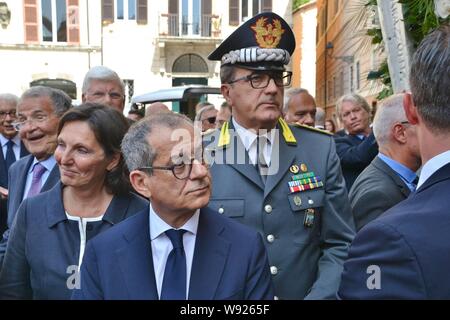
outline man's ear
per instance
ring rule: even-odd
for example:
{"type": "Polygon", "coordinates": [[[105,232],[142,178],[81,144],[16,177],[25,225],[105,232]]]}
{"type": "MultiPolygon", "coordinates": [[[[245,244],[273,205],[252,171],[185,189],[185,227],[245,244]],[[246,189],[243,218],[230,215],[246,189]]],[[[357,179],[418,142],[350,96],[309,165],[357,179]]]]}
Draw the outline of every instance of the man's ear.
{"type": "Polygon", "coordinates": [[[405,93],[403,99],[403,105],[405,113],[409,123],[413,125],[415,125],[419,122],[418,119],[418,115],[416,106],[414,105],[411,93],[405,93]]]}
{"type": "Polygon", "coordinates": [[[230,84],[222,84],[221,87],[221,91],[222,95],[225,99],[227,103],[231,106],[230,89],[230,84]]]}
{"type": "Polygon", "coordinates": [[[151,196],[151,192],[149,186],[149,178],[150,178],[145,172],[137,170],[133,170],[130,174],[129,176],[130,180],[132,186],[135,190],[137,192],[146,198],[150,198],[151,196]]]}
{"type": "Polygon", "coordinates": [[[407,141],[407,137],[405,133],[405,128],[402,124],[398,123],[397,123],[391,128],[391,132],[395,140],[402,144],[405,144],[407,141]]]}
{"type": "Polygon", "coordinates": [[[84,93],[82,95],[82,103],[85,103],[86,101],[86,97],[84,93]]]}

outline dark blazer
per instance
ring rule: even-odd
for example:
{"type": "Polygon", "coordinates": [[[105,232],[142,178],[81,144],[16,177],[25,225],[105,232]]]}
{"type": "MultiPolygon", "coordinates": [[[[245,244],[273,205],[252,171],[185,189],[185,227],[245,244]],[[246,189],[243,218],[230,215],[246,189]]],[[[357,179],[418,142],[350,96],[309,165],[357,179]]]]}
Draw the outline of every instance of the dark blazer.
{"type": "Polygon", "coordinates": [[[364,227],[356,236],[351,247],[348,260],[345,262],[341,285],[338,293],[340,298],[345,299],[450,299],[450,279],[448,275],[450,262],[450,217],[448,205],[448,200],[450,192],[450,163],[435,172],[416,192],[411,194],[408,198],[389,210],[384,214],[364,227]],[[376,284],[377,276],[380,284],[379,289],[369,290],[367,284],[373,288],[376,284]]]}
{"type": "Polygon", "coordinates": [[[336,151],[339,157],[347,189],[349,190],[358,176],[370,163],[378,153],[378,147],[373,133],[372,133],[363,140],[359,139],[357,136],[351,135],[347,135],[340,137],[335,137],[336,151]]]}
{"type": "Polygon", "coordinates": [[[296,144],[288,143],[280,130],[278,137],[272,147],[272,166],[279,162],[277,173],[268,176],[265,185],[254,165],[250,163],[237,164],[229,161],[234,156],[240,157],[239,150],[247,157],[247,153],[237,133],[230,129],[230,144],[225,147],[217,146],[218,137],[207,149],[211,149],[215,161],[211,167],[213,190],[208,207],[235,220],[253,228],[262,234],[267,248],[276,295],[281,299],[333,299],[338,289],[343,263],[347,256],[347,252],[354,235],[354,225],[347,193],[336,153],[333,138],[327,134],[320,133],[313,129],[291,126],[292,134],[295,138],[296,144]],[[323,187],[291,194],[288,184],[294,174],[291,170],[292,165],[307,167],[307,171],[315,173],[324,183],[323,187]],[[313,225],[305,226],[306,212],[314,211],[313,225]]]}
{"type": "MultiPolygon", "coordinates": [[[[267,299],[273,299],[273,291],[266,252],[260,235],[256,232],[229,219],[207,209],[201,209],[192,265],[189,293],[189,299],[202,300],[218,300],[231,299],[235,300],[250,299],[254,300],[267,299]]],[[[81,269],[81,289],[74,291],[73,299],[158,299],[149,232],[149,207],[118,226],[92,240],[88,244],[81,269]]]]}
{"type": "MultiPolygon", "coordinates": [[[[7,179],[8,173],[6,169],[6,165],[4,157],[2,150],[0,150],[0,186],[5,188],[9,188],[8,187],[7,179]]],[[[20,148],[20,156],[21,158],[26,156],[30,154],[21,141],[20,148]]],[[[16,159],[16,162],[20,160],[16,159]]]]}
{"type": "Polygon", "coordinates": [[[376,156],[371,163],[358,177],[354,183],[350,191],[349,196],[356,228],[358,230],[371,221],[378,217],[384,212],[409,196],[410,190],[396,172],[377,156],[376,156]]]}
{"type": "MultiPolygon", "coordinates": [[[[25,199],[19,208],[16,220],[11,230],[8,246],[0,276],[0,299],[70,299],[72,292],[67,285],[74,276],[73,272],[78,265],[80,245],[80,235],[77,221],[68,220],[65,213],[62,197],[62,184],[60,182],[50,190],[33,197],[25,199]]],[[[88,222],[86,227],[87,239],[89,240],[96,235],[110,228],[121,221],[148,206],[148,202],[135,194],[130,193],[126,196],[114,196],[102,220],[97,222],[88,222]]]]}

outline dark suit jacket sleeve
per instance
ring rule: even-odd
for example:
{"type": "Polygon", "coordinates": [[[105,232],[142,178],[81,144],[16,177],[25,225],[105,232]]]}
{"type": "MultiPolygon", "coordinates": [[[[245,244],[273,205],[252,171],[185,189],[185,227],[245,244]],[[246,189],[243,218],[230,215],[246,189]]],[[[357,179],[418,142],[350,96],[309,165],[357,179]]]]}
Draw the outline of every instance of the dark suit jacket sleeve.
{"type": "Polygon", "coordinates": [[[246,283],[245,300],[273,300],[274,296],[271,276],[269,268],[268,257],[266,250],[262,241],[261,235],[257,232],[256,236],[253,254],[250,260],[249,275],[246,283]]]}
{"type": "Polygon", "coordinates": [[[345,264],[342,279],[338,293],[338,298],[343,299],[423,299],[427,297],[421,269],[419,264],[413,251],[403,236],[393,227],[385,224],[374,221],[370,223],[359,232],[355,239],[349,252],[349,257],[345,264]],[[376,274],[373,270],[374,266],[379,267],[379,278],[380,289],[374,288],[376,274]]]}
{"type": "Polygon", "coordinates": [[[385,201],[385,199],[390,196],[379,190],[374,189],[368,190],[362,194],[357,198],[352,199],[351,195],[350,198],[352,210],[356,228],[357,232],[358,231],[369,222],[373,220],[379,216],[391,207],[389,202],[385,201]]]}
{"type": "Polygon", "coordinates": [[[9,236],[8,245],[0,275],[0,299],[32,299],[33,296],[30,279],[30,268],[26,256],[26,240],[27,218],[27,200],[24,201],[19,208],[9,236]]]}
{"type": "Polygon", "coordinates": [[[372,132],[364,141],[357,145],[352,144],[349,136],[336,138],[336,150],[343,168],[350,167],[354,169],[359,168],[365,168],[371,162],[378,152],[378,147],[375,138],[372,132]]]}
{"type": "Polygon", "coordinates": [[[348,249],[355,233],[354,228],[354,223],[348,198],[347,192],[333,141],[330,138],[330,150],[327,162],[327,176],[325,182],[325,195],[324,206],[321,218],[322,222],[320,245],[322,249],[317,276],[316,280],[305,299],[334,299],[338,288],[342,270],[342,265],[347,257],[348,249]]]}
{"type": "Polygon", "coordinates": [[[100,275],[98,270],[97,257],[92,241],[89,241],[86,246],[85,252],[83,258],[82,264],[80,270],[80,290],[74,290],[72,296],[71,300],[103,300],[103,294],[101,289],[100,280],[100,275]]]}

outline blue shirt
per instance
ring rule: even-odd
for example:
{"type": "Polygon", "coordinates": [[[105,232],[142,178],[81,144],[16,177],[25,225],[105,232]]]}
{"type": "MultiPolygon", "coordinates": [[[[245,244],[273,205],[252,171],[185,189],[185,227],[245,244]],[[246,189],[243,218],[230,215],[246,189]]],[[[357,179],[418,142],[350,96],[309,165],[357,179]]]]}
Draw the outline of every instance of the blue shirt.
{"type": "MultiPolygon", "coordinates": [[[[44,161],[40,161],[41,165],[43,165],[46,169],[41,178],[41,188],[45,183],[51,172],[56,164],[56,161],[53,155],[52,155],[44,161]]],[[[35,157],[32,164],[29,169],[27,176],[27,180],[25,186],[24,192],[23,199],[25,199],[31,186],[31,184],[33,176],[33,172],[35,165],[39,162],[35,157]]]]}
{"type": "Polygon", "coordinates": [[[416,178],[417,177],[416,173],[407,167],[400,163],[381,153],[379,153],[378,156],[381,160],[385,162],[391,169],[395,171],[398,176],[402,179],[411,191],[415,191],[416,187],[416,186],[413,182],[416,178]]]}

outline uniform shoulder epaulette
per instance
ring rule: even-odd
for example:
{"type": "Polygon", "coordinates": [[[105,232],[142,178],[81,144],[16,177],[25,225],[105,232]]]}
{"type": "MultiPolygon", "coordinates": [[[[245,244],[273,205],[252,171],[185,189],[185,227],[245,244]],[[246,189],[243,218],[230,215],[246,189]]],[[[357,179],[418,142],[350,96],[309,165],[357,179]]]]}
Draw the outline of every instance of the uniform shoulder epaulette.
{"type": "Polygon", "coordinates": [[[312,131],[324,134],[331,136],[334,134],[328,131],[309,126],[296,123],[294,123],[290,125],[293,125],[294,127],[303,128],[312,131]]]}

